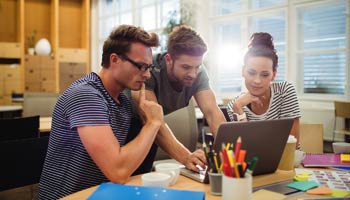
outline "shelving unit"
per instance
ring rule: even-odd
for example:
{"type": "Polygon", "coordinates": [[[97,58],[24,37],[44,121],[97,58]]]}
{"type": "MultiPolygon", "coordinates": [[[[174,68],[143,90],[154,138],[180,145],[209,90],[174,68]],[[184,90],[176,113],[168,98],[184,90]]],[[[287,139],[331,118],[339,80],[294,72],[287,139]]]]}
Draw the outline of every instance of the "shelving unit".
{"type": "Polygon", "coordinates": [[[90,20],[89,16],[90,8],[89,1],[87,0],[83,1],[79,0],[59,0],[59,7],[58,11],[59,15],[59,32],[58,48],[59,84],[59,92],[63,92],[65,88],[66,88],[75,80],[81,77],[88,72],[88,66],[90,65],[88,61],[90,57],[89,52],[90,46],[89,42],[90,34],[90,20]],[[69,30],[71,34],[67,34],[67,30],[69,30]]]}
{"type": "Polygon", "coordinates": [[[5,20],[0,20],[0,26],[5,28],[0,30],[0,105],[6,105],[19,104],[12,102],[11,97],[12,93],[35,92],[61,92],[74,80],[81,77],[89,72],[90,60],[90,0],[2,0],[0,3],[0,18],[5,20]],[[36,33],[36,42],[42,38],[46,38],[50,42],[51,48],[51,55],[28,55],[27,50],[29,46],[27,38],[35,31],[36,33]]]}
{"type": "Polygon", "coordinates": [[[7,19],[5,20],[0,20],[0,27],[4,27],[0,31],[0,105],[8,104],[9,105],[15,104],[17,103],[12,103],[11,98],[12,93],[21,93],[24,91],[23,78],[23,68],[21,60],[22,56],[22,52],[24,48],[23,43],[23,28],[21,25],[21,21],[23,18],[23,1],[13,0],[5,0],[0,2],[0,19],[7,19]]]}

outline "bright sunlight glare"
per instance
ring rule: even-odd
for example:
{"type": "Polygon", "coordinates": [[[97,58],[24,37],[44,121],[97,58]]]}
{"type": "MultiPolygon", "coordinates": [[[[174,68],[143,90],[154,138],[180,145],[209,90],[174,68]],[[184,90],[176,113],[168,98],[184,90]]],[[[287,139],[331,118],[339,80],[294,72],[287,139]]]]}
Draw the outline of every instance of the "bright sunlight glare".
{"type": "Polygon", "coordinates": [[[243,63],[244,50],[242,49],[237,45],[223,45],[218,51],[217,58],[217,62],[221,69],[241,69],[241,67],[243,63]]]}

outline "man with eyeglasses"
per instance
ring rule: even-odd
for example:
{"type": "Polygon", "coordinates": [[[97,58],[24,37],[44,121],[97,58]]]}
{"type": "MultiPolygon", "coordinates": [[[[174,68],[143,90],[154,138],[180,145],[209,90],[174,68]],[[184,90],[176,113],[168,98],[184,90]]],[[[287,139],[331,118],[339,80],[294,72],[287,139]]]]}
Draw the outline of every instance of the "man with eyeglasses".
{"type": "MultiPolygon", "coordinates": [[[[205,67],[203,65],[203,57],[207,50],[207,46],[201,36],[191,28],[187,26],[178,26],[169,35],[167,47],[168,52],[162,55],[158,55],[155,62],[156,66],[151,72],[151,77],[146,83],[146,98],[162,105],[164,114],[165,115],[187,106],[193,96],[197,103],[209,125],[212,133],[215,137],[218,128],[221,123],[227,121],[217,104],[214,93],[210,87],[209,80],[205,67]]],[[[205,168],[206,160],[203,150],[198,150],[191,152],[180,143],[174,136],[171,130],[164,122],[161,126],[159,133],[156,138],[157,144],[173,158],[185,165],[189,169],[195,171],[199,171],[197,165],[205,168]]],[[[157,146],[153,145],[151,150],[145,161],[138,170],[142,173],[146,171],[152,166],[151,162],[154,158],[157,150],[157,146]]],[[[140,95],[132,91],[132,99],[138,99],[140,95]]]]}
{"type": "Polygon", "coordinates": [[[144,84],[146,80],[150,78],[150,69],[152,65],[152,47],[158,46],[159,42],[157,34],[150,34],[138,27],[123,25],[113,31],[104,43],[102,59],[102,70],[98,73],[93,72],[71,84],[59,98],[53,112],[52,126],[47,154],[39,185],[39,199],[59,199],[67,195],[104,182],[125,183],[129,177],[139,166],[146,156],[151,147],[163,121],[162,106],[146,99],[144,84]],[[144,121],[144,125],[135,139],[127,143],[127,138],[131,124],[132,110],[130,100],[121,92],[126,88],[138,91],[140,96],[139,103],[140,113],[144,121]]]}

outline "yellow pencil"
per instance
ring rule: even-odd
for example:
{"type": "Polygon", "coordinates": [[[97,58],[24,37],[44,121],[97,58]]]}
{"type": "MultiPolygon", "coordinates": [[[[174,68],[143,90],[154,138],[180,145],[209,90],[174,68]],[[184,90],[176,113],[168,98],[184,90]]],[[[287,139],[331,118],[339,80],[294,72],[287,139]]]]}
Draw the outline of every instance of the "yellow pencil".
{"type": "Polygon", "coordinates": [[[227,143],[226,148],[226,150],[229,150],[230,148],[230,143],[227,143]]]}
{"type": "Polygon", "coordinates": [[[237,178],[240,178],[240,176],[238,168],[236,163],[236,159],[233,153],[232,153],[233,167],[237,178]]]}
{"type": "Polygon", "coordinates": [[[223,164],[223,156],[221,150],[220,153],[219,153],[221,161],[219,170],[221,171],[219,172],[222,172],[223,164]]]}
{"type": "Polygon", "coordinates": [[[214,163],[217,171],[219,174],[219,168],[218,163],[216,155],[217,157],[216,153],[213,157],[214,157],[214,163]]]}
{"type": "Polygon", "coordinates": [[[233,160],[232,155],[234,155],[232,150],[228,150],[227,153],[230,166],[233,167],[233,160]]]}

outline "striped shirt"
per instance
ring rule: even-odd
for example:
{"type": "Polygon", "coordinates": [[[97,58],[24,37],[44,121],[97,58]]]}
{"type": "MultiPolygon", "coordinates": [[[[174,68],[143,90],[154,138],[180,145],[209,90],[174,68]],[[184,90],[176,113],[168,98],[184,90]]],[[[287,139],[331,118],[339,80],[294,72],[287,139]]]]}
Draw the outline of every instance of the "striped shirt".
{"type": "MultiPolygon", "coordinates": [[[[286,81],[282,81],[284,82],[273,83],[270,85],[271,95],[270,102],[268,110],[264,113],[259,115],[254,113],[248,106],[244,106],[243,109],[247,116],[247,121],[270,120],[274,119],[293,118],[300,118],[301,114],[299,105],[295,89],[293,85],[286,81]]],[[[228,104],[227,108],[230,119],[233,121],[233,104],[239,96],[237,96],[228,104]]]]}
{"type": "Polygon", "coordinates": [[[39,199],[57,199],[86,188],[100,184],[108,180],[93,161],[84,147],[77,131],[77,127],[84,126],[89,126],[110,125],[121,146],[125,145],[132,114],[130,101],[122,92],[119,96],[120,103],[115,102],[105,89],[98,75],[94,73],[90,74],[74,82],[60,97],[54,109],[49,145],[39,185],[39,199]]]}

